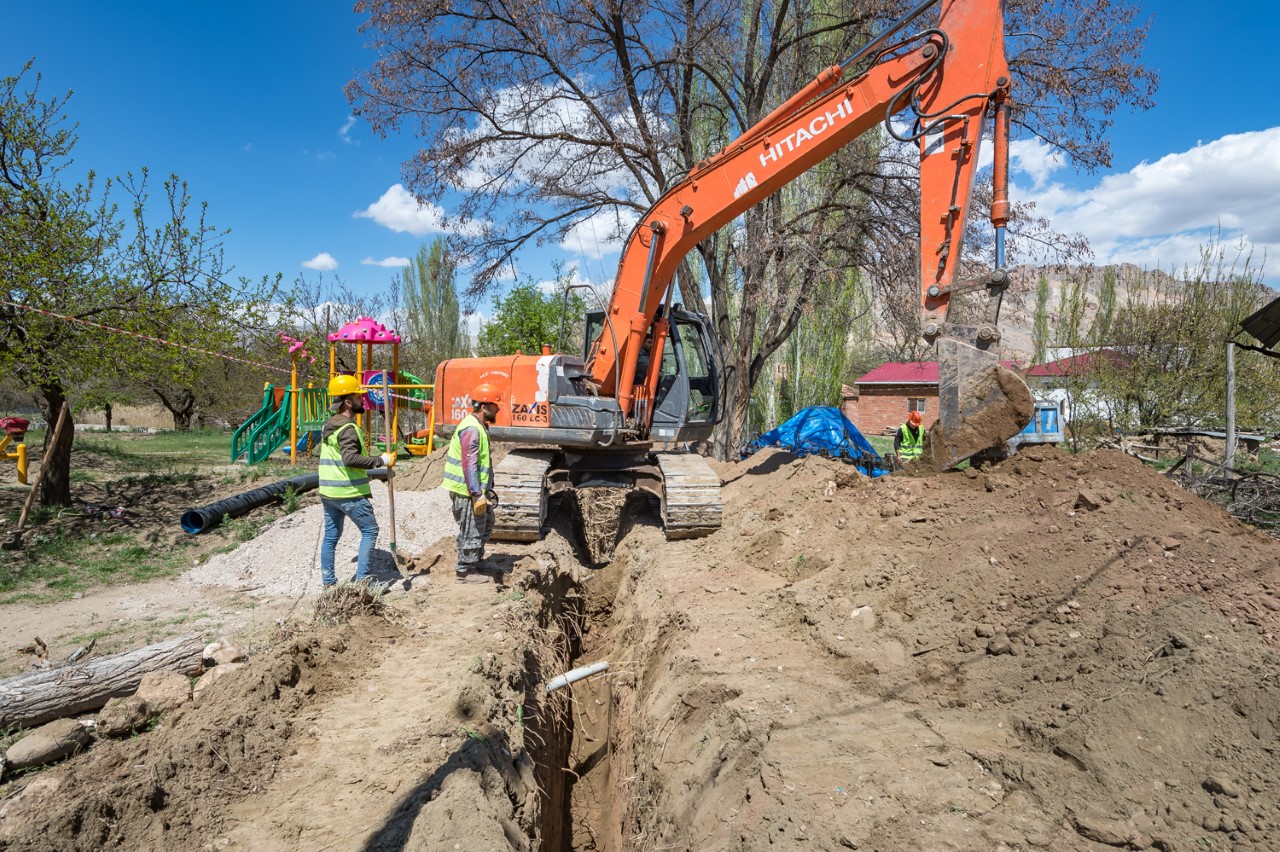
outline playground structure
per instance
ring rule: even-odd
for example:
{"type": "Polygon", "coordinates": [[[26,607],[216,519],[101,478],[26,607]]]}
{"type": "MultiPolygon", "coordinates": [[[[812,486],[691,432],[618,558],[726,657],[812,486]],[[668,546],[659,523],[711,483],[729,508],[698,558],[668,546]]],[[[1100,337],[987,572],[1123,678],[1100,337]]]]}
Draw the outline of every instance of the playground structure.
{"type": "Polygon", "coordinates": [[[284,388],[265,383],[262,406],[234,431],[232,437],[230,455],[232,464],[243,458],[250,465],[265,461],[287,441],[290,449],[290,464],[296,464],[298,451],[311,449],[328,414],[329,400],[327,390],[313,387],[310,383],[304,389],[298,386],[298,365],[301,360],[313,365],[316,359],[306,351],[306,339],[299,340],[280,333],[281,342],[287,346],[292,365],[290,386],[284,388]]]}
{"type": "Polygon", "coordinates": [[[422,411],[426,421],[424,429],[414,433],[405,446],[412,455],[423,455],[433,450],[434,409],[427,395],[434,385],[422,383],[416,376],[400,371],[399,359],[401,338],[398,333],[369,317],[361,317],[328,336],[330,377],[338,375],[338,346],[344,343],[355,347],[355,375],[361,378],[367,412],[383,411],[389,395],[395,402],[390,409],[391,419],[389,433],[379,440],[372,434],[376,418],[357,415],[357,425],[365,434],[367,444],[387,452],[394,451],[399,430],[400,410],[416,408],[422,411]],[[375,369],[374,346],[391,346],[391,365],[375,369]]]}
{"type": "Polygon", "coordinates": [[[0,428],[4,433],[0,440],[0,457],[16,461],[18,481],[21,484],[27,484],[28,480],[27,476],[28,468],[27,447],[24,440],[30,422],[22,418],[16,417],[5,417],[0,419],[0,428]],[[14,449],[9,449],[12,444],[14,449]]]}
{"type": "MultiPolygon", "coordinates": [[[[434,411],[430,398],[431,384],[425,384],[416,376],[399,370],[400,335],[370,317],[361,317],[328,336],[330,378],[342,372],[360,377],[367,412],[381,412],[385,404],[384,389],[396,401],[391,410],[391,448],[396,445],[401,410],[420,412],[424,419],[423,429],[412,432],[404,447],[413,455],[425,455],[433,450],[434,411]],[[339,345],[352,345],[355,349],[355,368],[339,370],[339,345]],[[375,365],[374,346],[391,346],[390,367],[375,365]]],[[[292,362],[291,382],[287,388],[265,383],[261,407],[233,432],[230,453],[232,464],[243,458],[250,465],[267,460],[283,446],[289,447],[290,464],[297,464],[299,452],[313,453],[318,443],[320,431],[329,415],[330,400],[327,388],[313,386],[299,387],[298,363],[314,364],[316,359],[306,351],[306,342],[280,334],[282,343],[287,346],[292,362]]],[[[365,435],[368,446],[387,452],[387,435],[372,435],[376,418],[357,415],[357,424],[365,435]]]]}

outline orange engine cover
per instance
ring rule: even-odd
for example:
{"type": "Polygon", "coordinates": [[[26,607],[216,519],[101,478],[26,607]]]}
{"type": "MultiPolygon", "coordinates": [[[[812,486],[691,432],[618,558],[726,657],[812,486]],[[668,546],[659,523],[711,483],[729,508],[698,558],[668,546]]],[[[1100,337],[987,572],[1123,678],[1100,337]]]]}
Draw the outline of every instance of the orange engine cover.
{"type": "Polygon", "coordinates": [[[554,354],[455,359],[441,362],[437,368],[435,384],[436,416],[437,425],[457,425],[471,410],[471,391],[482,383],[488,383],[498,388],[500,393],[499,412],[494,426],[545,427],[550,426],[549,389],[549,374],[554,354]]]}

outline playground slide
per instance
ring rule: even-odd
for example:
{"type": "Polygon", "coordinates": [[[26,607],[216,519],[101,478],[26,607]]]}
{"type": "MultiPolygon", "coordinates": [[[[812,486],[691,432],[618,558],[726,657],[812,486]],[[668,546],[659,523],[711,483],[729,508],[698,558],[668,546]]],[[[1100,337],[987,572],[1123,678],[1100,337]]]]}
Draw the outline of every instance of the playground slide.
{"type": "MultiPolygon", "coordinates": [[[[285,388],[278,408],[275,404],[274,388],[268,386],[264,393],[263,406],[232,434],[231,459],[233,464],[243,456],[248,464],[257,464],[265,460],[288,442],[291,431],[292,390],[285,388]]],[[[299,390],[298,418],[299,450],[305,450],[307,433],[318,432],[327,416],[329,399],[325,389],[306,388],[299,390]]]]}

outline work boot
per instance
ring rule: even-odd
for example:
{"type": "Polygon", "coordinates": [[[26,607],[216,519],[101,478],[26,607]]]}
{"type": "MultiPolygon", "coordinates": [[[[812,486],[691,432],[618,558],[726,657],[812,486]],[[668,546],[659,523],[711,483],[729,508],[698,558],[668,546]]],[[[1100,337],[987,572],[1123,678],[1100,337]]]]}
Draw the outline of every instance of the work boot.
{"type": "Polygon", "coordinates": [[[476,570],[470,570],[468,571],[455,571],[455,575],[457,583],[470,584],[486,584],[491,582],[490,577],[476,570]]]}

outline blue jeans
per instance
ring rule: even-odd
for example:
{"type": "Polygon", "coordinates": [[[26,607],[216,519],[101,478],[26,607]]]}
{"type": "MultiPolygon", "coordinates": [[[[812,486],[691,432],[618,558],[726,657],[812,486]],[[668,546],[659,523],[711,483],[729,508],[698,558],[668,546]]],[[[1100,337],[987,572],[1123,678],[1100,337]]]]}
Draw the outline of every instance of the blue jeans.
{"type": "Polygon", "coordinates": [[[370,559],[379,531],[370,500],[364,497],[343,499],[321,498],[324,515],[324,532],[320,557],[323,584],[327,587],[337,583],[334,566],[336,546],[343,529],[345,518],[349,517],[361,531],[355,580],[360,581],[368,578],[370,559]]]}

